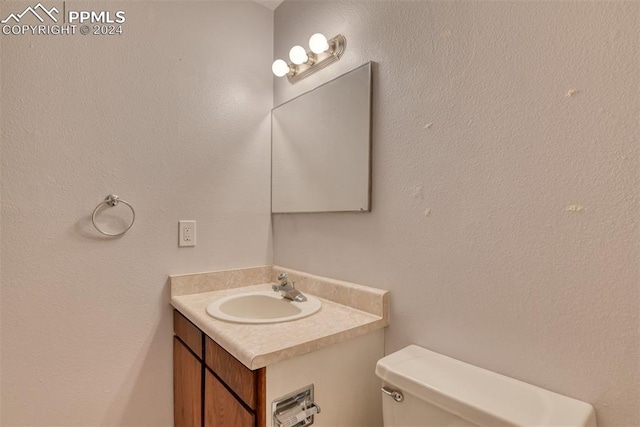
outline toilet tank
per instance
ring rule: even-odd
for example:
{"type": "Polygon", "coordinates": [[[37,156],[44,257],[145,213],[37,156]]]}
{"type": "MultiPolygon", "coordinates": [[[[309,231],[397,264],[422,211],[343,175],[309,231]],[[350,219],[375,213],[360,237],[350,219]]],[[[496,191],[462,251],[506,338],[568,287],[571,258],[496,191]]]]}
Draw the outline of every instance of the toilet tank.
{"type": "Polygon", "coordinates": [[[576,427],[596,427],[595,411],[590,404],[549,391],[515,379],[474,366],[414,345],[410,345],[379,360],[376,366],[376,375],[381,378],[386,391],[398,391],[404,396],[400,402],[383,392],[383,415],[385,427],[432,426],[472,426],[495,427],[505,426],[576,427]]]}

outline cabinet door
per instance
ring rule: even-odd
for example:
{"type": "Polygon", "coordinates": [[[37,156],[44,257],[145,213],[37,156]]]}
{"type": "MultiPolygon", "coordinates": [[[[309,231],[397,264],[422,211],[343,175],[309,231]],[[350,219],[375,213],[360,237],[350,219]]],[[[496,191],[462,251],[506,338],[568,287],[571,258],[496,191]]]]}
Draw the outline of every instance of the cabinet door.
{"type": "Polygon", "coordinates": [[[198,427],[202,426],[202,385],[203,365],[201,361],[195,357],[179,339],[174,336],[173,364],[174,368],[174,423],[175,427],[198,427]]]}
{"type": "Polygon", "coordinates": [[[204,423],[205,427],[255,427],[255,418],[252,412],[245,408],[241,402],[231,393],[227,389],[211,372],[205,369],[205,408],[204,423]]]}

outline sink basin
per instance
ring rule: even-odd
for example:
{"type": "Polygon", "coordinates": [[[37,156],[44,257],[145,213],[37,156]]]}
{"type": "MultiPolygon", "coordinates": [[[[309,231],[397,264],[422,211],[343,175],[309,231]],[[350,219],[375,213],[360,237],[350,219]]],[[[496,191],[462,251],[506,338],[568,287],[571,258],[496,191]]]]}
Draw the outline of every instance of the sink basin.
{"type": "Polygon", "coordinates": [[[280,294],[272,291],[256,291],[252,292],[232,295],[216,299],[207,305],[206,312],[211,316],[218,319],[237,323],[260,324],[285,322],[307,317],[317,312],[321,307],[321,300],[305,293],[308,301],[298,302],[283,298],[280,294]]]}

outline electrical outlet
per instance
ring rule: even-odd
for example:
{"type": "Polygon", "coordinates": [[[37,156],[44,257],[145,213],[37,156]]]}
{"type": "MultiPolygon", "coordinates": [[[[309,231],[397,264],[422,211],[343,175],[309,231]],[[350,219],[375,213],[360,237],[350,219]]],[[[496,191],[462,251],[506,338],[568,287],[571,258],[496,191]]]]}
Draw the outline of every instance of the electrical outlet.
{"type": "Polygon", "coordinates": [[[196,245],[196,220],[180,220],[179,223],[179,247],[191,247],[196,245]]]}

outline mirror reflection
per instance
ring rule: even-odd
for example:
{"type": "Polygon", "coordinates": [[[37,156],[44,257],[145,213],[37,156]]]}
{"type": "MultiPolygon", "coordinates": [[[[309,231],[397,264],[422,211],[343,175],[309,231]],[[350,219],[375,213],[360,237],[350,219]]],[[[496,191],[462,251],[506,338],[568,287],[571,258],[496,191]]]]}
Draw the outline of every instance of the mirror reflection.
{"type": "Polygon", "coordinates": [[[272,213],[370,211],[371,101],[371,80],[372,64],[368,63],[281,105],[272,110],[272,213]]]}

